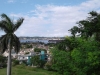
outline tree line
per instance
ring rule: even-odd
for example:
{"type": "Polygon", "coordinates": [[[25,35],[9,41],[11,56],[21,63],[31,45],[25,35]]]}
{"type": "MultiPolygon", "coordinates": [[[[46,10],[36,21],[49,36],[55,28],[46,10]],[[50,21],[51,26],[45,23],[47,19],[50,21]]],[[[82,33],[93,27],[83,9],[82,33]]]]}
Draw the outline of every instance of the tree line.
{"type": "Polygon", "coordinates": [[[89,14],[89,16],[84,20],[80,20],[82,21],[77,22],[78,26],[75,26],[69,30],[72,35],[73,36],[65,37],[65,40],[60,43],[59,43],[51,49],[52,59],[48,64],[46,64],[48,68],[48,70],[53,70],[58,72],[62,75],[99,75],[100,73],[100,14],[95,11],[91,11],[89,14]]]}

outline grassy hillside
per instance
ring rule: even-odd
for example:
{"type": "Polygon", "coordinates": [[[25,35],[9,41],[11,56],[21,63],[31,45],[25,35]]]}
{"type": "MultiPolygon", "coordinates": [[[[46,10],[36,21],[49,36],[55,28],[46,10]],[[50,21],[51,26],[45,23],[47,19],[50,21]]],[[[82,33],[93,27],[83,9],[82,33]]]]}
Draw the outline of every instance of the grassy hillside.
{"type": "MultiPolygon", "coordinates": [[[[20,65],[17,66],[12,68],[12,75],[60,75],[58,73],[45,70],[37,68],[28,67],[18,66],[20,65]]],[[[2,69],[0,69],[0,75],[6,75],[6,68],[2,69]]]]}

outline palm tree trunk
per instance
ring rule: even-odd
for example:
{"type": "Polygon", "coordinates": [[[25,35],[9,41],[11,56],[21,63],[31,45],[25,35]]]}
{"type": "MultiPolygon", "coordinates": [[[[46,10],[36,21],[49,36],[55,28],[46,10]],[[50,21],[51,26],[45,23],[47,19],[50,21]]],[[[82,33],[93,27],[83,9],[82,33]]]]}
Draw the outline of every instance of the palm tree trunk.
{"type": "Polygon", "coordinates": [[[9,52],[7,65],[7,75],[11,75],[11,39],[9,39],[9,43],[8,46],[9,52]]]}

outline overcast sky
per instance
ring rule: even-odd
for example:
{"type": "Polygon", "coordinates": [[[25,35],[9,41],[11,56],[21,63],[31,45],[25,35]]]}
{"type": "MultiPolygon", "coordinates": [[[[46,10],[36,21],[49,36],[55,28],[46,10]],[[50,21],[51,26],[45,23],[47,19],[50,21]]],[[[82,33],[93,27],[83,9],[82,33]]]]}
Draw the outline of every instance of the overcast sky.
{"type": "MultiPolygon", "coordinates": [[[[39,36],[44,36],[48,37],[53,36],[57,37],[58,36],[66,36],[70,35],[70,32],[68,30],[72,28],[72,27],[76,25],[76,21],[77,22],[81,20],[86,19],[87,16],[90,11],[98,11],[96,12],[100,13],[100,0],[0,0],[0,14],[4,13],[8,15],[12,20],[15,20],[21,17],[23,17],[25,19],[22,25],[15,33],[18,36],[32,36],[30,37],[39,36]]],[[[0,31],[0,35],[3,35],[4,33],[0,31]]]]}

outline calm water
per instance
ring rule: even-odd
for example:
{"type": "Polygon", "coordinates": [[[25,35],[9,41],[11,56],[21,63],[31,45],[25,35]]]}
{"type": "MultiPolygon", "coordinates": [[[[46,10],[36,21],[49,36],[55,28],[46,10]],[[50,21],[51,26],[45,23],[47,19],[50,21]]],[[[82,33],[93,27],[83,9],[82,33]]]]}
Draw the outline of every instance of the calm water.
{"type": "Polygon", "coordinates": [[[23,43],[27,43],[25,42],[29,43],[27,42],[31,43],[42,42],[46,44],[47,44],[49,40],[39,40],[27,39],[21,39],[20,42],[23,43]]]}

